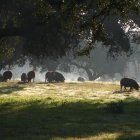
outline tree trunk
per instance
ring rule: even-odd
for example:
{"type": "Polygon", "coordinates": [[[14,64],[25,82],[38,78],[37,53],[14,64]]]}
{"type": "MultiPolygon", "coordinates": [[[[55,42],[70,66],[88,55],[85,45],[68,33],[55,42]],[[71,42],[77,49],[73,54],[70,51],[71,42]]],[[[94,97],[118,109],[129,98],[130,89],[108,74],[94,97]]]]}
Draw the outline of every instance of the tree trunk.
{"type": "Polygon", "coordinates": [[[84,68],[87,73],[89,80],[89,81],[93,81],[97,79],[98,78],[104,74],[102,74],[96,72],[92,73],[89,69],[85,68],[84,68]]]}

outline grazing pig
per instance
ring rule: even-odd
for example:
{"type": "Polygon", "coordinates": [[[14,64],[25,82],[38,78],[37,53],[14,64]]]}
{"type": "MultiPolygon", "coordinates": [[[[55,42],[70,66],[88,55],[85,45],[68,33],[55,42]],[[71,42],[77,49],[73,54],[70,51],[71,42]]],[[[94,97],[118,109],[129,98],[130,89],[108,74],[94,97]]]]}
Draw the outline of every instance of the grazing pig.
{"type": "Polygon", "coordinates": [[[26,73],[22,73],[21,77],[21,81],[26,82],[27,81],[27,77],[26,73]]]}
{"type": "Polygon", "coordinates": [[[45,84],[47,80],[49,83],[56,82],[64,82],[65,78],[64,77],[61,73],[57,72],[50,71],[46,73],[45,78],[45,84]]]}
{"type": "Polygon", "coordinates": [[[27,78],[28,82],[31,82],[32,78],[34,83],[35,78],[35,72],[33,71],[29,71],[27,74],[27,78]]]}
{"type": "Polygon", "coordinates": [[[53,82],[53,72],[52,71],[48,71],[45,75],[45,84],[47,80],[50,84],[51,83],[53,82]]]}
{"type": "Polygon", "coordinates": [[[64,76],[60,73],[58,72],[53,72],[53,80],[56,82],[64,82],[65,80],[64,76]]]}
{"type": "Polygon", "coordinates": [[[139,86],[137,82],[135,80],[128,78],[122,78],[120,82],[121,90],[122,90],[123,85],[126,90],[126,87],[130,87],[130,90],[134,89],[133,88],[137,90],[139,90],[139,86]]]}
{"type": "Polygon", "coordinates": [[[5,71],[3,74],[3,81],[5,81],[5,83],[8,79],[11,80],[12,76],[12,72],[10,71],[5,71]]]}
{"type": "Polygon", "coordinates": [[[78,77],[77,81],[84,81],[86,80],[82,77],[78,77]]]}

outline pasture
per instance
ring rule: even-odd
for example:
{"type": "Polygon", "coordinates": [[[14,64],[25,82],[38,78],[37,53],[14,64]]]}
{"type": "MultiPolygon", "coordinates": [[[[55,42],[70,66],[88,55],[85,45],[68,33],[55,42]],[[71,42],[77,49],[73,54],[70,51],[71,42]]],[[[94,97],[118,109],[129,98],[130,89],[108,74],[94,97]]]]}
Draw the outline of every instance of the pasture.
{"type": "Polygon", "coordinates": [[[135,90],[131,92],[120,92],[120,87],[118,84],[108,83],[82,82],[57,83],[51,84],[36,83],[24,84],[19,84],[15,81],[16,82],[1,82],[0,85],[0,140],[140,140],[140,92],[135,90]],[[120,101],[123,102],[123,106],[120,107],[124,111],[116,112],[112,112],[109,108],[110,103],[119,103],[120,101]]]}

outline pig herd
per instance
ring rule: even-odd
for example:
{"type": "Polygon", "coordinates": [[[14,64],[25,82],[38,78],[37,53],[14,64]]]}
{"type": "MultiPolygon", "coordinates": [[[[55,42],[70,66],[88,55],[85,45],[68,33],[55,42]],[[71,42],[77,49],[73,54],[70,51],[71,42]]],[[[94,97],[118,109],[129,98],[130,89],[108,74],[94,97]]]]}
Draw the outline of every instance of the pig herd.
{"type": "MultiPolygon", "coordinates": [[[[65,80],[64,76],[60,73],[55,71],[48,71],[45,75],[45,84],[46,82],[50,83],[53,83],[64,82],[65,80]]],[[[128,88],[129,86],[130,90],[135,89],[135,90],[139,90],[139,86],[137,82],[135,80],[128,78],[122,78],[120,81],[120,87],[122,91],[123,86],[125,90],[127,86],[128,88]]],[[[24,83],[33,81],[34,83],[35,79],[35,73],[34,71],[30,71],[26,74],[27,73],[22,73],[21,76],[21,81],[24,82],[24,83]]],[[[1,81],[6,82],[7,80],[11,80],[12,76],[13,75],[11,71],[5,71],[2,76],[1,74],[0,77],[1,81]]],[[[81,77],[77,80],[79,81],[83,81],[83,79],[80,79],[81,77]]]]}
{"type": "MultiPolygon", "coordinates": [[[[48,71],[45,75],[45,84],[47,82],[51,83],[56,82],[64,82],[65,80],[64,76],[60,73],[58,72],[52,71],[48,71]]],[[[26,74],[27,73],[22,73],[21,76],[21,81],[25,83],[28,82],[30,83],[32,80],[34,83],[35,79],[35,72],[34,71],[30,71],[26,74]]],[[[13,75],[11,71],[6,71],[3,73],[4,74],[0,76],[1,81],[6,82],[7,80],[11,80],[12,76],[13,75]]]]}

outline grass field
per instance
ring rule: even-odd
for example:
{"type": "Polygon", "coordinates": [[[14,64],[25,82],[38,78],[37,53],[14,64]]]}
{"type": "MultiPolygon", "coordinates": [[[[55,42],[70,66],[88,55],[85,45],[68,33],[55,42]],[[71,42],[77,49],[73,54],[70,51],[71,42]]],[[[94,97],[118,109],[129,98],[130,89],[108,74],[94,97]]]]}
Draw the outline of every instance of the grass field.
{"type": "Polygon", "coordinates": [[[32,84],[19,84],[16,82],[2,82],[0,85],[0,140],[140,140],[140,92],[135,90],[131,92],[119,92],[120,88],[118,84],[86,82],[81,83],[79,82],[47,84],[40,83],[32,84]],[[123,102],[123,112],[113,112],[108,109],[112,102],[116,104],[121,101],[123,102]]]}

